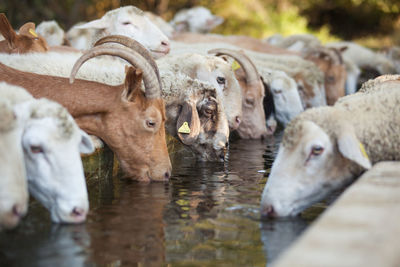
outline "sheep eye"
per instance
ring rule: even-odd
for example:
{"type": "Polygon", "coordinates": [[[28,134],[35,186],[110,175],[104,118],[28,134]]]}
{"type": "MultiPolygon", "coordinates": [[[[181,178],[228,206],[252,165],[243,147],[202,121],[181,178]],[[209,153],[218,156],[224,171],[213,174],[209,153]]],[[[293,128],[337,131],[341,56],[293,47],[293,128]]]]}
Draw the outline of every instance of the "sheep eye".
{"type": "Polygon", "coordinates": [[[154,128],[156,124],[157,123],[151,120],[147,120],[146,123],[147,127],[152,128],[154,128]]]}
{"type": "Polygon", "coordinates": [[[128,21],[129,22],[124,22],[121,24],[125,25],[129,25],[132,24],[128,21]]]}
{"type": "Polygon", "coordinates": [[[35,146],[34,145],[30,146],[30,148],[31,152],[35,154],[42,153],[43,153],[43,149],[39,146],[35,146]]]}
{"type": "Polygon", "coordinates": [[[275,89],[272,91],[276,94],[279,94],[283,92],[281,91],[283,90],[275,89]]]}
{"type": "Polygon", "coordinates": [[[213,113],[213,110],[209,108],[205,108],[204,111],[204,115],[205,113],[206,117],[211,117],[213,113]]]}
{"type": "Polygon", "coordinates": [[[323,147],[319,146],[313,146],[312,149],[311,153],[313,154],[311,155],[317,156],[321,155],[323,153],[324,149],[323,147]]]}
{"type": "Polygon", "coordinates": [[[327,82],[332,83],[336,80],[335,79],[333,76],[328,76],[327,78],[327,82]]]}
{"type": "Polygon", "coordinates": [[[254,106],[254,104],[255,100],[252,98],[246,98],[245,102],[246,104],[246,105],[250,106],[254,106]]]}
{"type": "Polygon", "coordinates": [[[225,84],[225,78],[223,77],[217,77],[217,79],[216,79],[219,85],[220,84],[222,85],[225,84]]]}

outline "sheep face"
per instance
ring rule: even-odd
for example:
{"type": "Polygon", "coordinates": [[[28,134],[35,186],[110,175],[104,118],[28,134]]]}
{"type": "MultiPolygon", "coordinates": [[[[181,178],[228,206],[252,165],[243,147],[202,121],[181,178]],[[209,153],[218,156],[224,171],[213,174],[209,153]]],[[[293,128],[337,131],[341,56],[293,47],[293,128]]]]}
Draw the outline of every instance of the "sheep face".
{"type": "Polygon", "coordinates": [[[232,130],[236,130],[239,126],[242,119],[242,91],[231,67],[232,61],[226,57],[207,56],[202,64],[197,65],[194,78],[208,82],[218,89],[218,93],[221,95],[226,114],[229,124],[229,128],[232,130]]]}
{"type": "Polygon", "coordinates": [[[43,37],[44,37],[48,44],[48,45],[53,46],[59,46],[63,44],[64,42],[64,36],[65,34],[63,29],[59,26],[57,22],[53,20],[54,21],[44,21],[39,24],[36,29],[38,34],[43,37]]]}
{"type": "MultiPolygon", "coordinates": [[[[371,164],[368,159],[364,156],[360,147],[360,143],[354,134],[352,127],[342,125],[333,130],[337,133],[333,137],[312,121],[305,120],[298,122],[297,130],[289,133],[297,135],[289,142],[283,141],[279,149],[277,157],[274,161],[270,175],[262,195],[261,206],[261,211],[263,215],[272,217],[279,216],[294,216],[312,204],[323,199],[334,190],[342,187],[353,179],[354,163],[364,168],[370,168],[371,164]]],[[[285,135],[290,134],[285,131],[285,135]]]]}
{"type": "Polygon", "coordinates": [[[0,41],[0,52],[11,54],[14,53],[18,53],[41,52],[45,52],[49,50],[47,43],[43,37],[37,35],[35,31],[35,23],[29,22],[20,27],[18,35],[11,26],[3,12],[0,16],[0,32],[6,40],[0,41]]]}
{"type": "Polygon", "coordinates": [[[28,181],[31,194],[45,206],[50,211],[52,221],[58,223],[80,223],[85,220],[89,207],[88,197],[82,163],[80,153],[89,153],[93,152],[94,148],[91,140],[86,133],[79,129],[67,111],[58,104],[43,100],[39,100],[34,106],[31,111],[31,119],[27,121],[22,139],[28,181]]]}
{"type": "Polygon", "coordinates": [[[240,67],[235,73],[237,79],[242,90],[242,100],[243,118],[237,130],[240,137],[244,139],[257,139],[264,138],[268,135],[272,135],[275,129],[267,129],[266,124],[266,118],[263,104],[265,95],[264,91],[264,86],[261,81],[256,82],[249,84],[247,83],[244,71],[240,67]]]}
{"type": "Polygon", "coordinates": [[[23,159],[23,151],[20,144],[21,137],[23,129],[23,125],[20,120],[18,115],[14,112],[9,104],[3,101],[0,101],[0,144],[2,148],[0,155],[0,160],[1,164],[0,171],[0,229],[10,229],[16,226],[22,216],[26,214],[28,206],[28,192],[26,178],[26,174],[23,159]]]}
{"type": "Polygon", "coordinates": [[[223,23],[224,19],[221,17],[213,15],[208,9],[200,6],[178,12],[175,16],[171,22],[175,29],[178,33],[189,31],[189,32],[206,33],[210,31],[217,26],[223,23]]]}
{"type": "Polygon", "coordinates": [[[224,161],[229,135],[229,128],[222,102],[215,89],[203,89],[182,102],[180,101],[167,105],[167,114],[168,118],[167,129],[169,133],[179,139],[181,142],[189,147],[201,161],[224,161]],[[186,125],[190,131],[185,133],[181,128],[186,125]]]}
{"type": "Polygon", "coordinates": [[[90,28],[102,30],[104,35],[123,35],[131,38],[137,41],[147,48],[152,54],[154,58],[158,58],[169,53],[170,48],[169,39],[162,33],[160,29],[147,18],[141,10],[131,6],[119,8],[108,12],[100,19],[75,27],[78,29],[90,29],[90,28]]]}
{"type": "Polygon", "coordinates": [[[276,72],[269,85],[272,94],[275,107],[275,115],[278,121],[285,125],[290,122],[293,118],[299,114],[304,110],[296,83],[295,84],[294,80],[287,77],[285,73],[276,72]]]}

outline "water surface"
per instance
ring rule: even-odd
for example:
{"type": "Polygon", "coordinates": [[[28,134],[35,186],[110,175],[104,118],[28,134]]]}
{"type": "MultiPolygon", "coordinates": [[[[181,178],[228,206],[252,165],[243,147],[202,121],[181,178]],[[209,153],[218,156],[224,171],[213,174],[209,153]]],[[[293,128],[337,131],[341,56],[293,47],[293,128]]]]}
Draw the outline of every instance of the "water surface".
{"type": "Polygon", "coordinates": [[[171,155],[174,170],[170,183],[159,183],[141,184],[120,179],[112,169],[113,162],[111,153],[106,153],[100,157],[89,159],[99,166],[93,177],[88,177],[88,182],[91,210],[86,223],[81,225],[57,225],[50,222],[49,213],[36,202],[32,201],[28,216],[16,230],[0,234],[0,266],[182,266],[265,266],[273,261],[309,224],[324,208],[323,204],[316,205],[298,218],[287,220],[260,221],[259,202],[280,138],[279,136],[265,141],[249,141],[239,140],[231,142],[228,160],[224,163],[206,163],[196,162],[192,156],[176,147],[171,155]]]}

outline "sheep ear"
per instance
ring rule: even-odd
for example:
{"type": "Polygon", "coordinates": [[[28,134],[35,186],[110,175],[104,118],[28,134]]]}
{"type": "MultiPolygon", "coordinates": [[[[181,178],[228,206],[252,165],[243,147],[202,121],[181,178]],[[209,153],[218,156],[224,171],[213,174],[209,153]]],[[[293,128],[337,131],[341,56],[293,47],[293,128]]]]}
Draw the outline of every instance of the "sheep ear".
{"type": "Polygon", "coordinates": [[[104,17],[101,18],[78,26],[73,27],[75,28],[80,29],[104,29],[108,28],[110,24],[108,19],[104,17]]]}
{"type": "Polygon", "coordinates": [[[338,143],[338,148],[340,153],[346,158],[356,163],[365,169],[370,169],[372,166],[364,147],[361,142],[360,142],[352,131],[345,131],[339,136],[337,141],[338,143]]]}
{"type": "Polygon", "coordinates": [[[133,100],[137,94],[143,95],[144,97],[144,94],[141,89],[142,79],[143,73],[141,69],[138,69],[130,66],[125,68],[126,75],[125,82],[125,87],[123,91],[121,96],[123,100],[129,101],[133,101],[133,100]]]}
{"type": "Polygon", "coordinates": [[[79,149],[80,153],[87,154],[93,153],[95,149],[94,145],[91,138],[90,139],[89,135],[82,130],[79,130],[81,134],[82,139],[79,145],[79,149]]]}
{"type": "Polygon", "coordinates": [[[341,47],[337,50],[340,50],[338,51],[342,53],[348,49],[348,46],[345,46],[341,47]]]}
{"type": "Polygon", "coordinates": [[[21,26],[19,30],[19,34],[22,35],[32,38],[37,38],[38,36],[38,35],[35,31],[35,24],[32,22],[28,22],[21,26]]]}
{"type": "Polygon", "coordinates": [[[0,13],[0,32],[3,36],[7,42],[10,49],[14,49],[15,47],[15,43],[17,38],[17,34],[16,33],[12,27],[4,13],[0,13]]]}
{"type": "Polygon", "coordinates": [[[185,101],[183,105],[177,121],[177,134],[179,138],[183,143],[187,145],[191,145],[197,138],[199,134],[200,130],[200,122],[195,102],[193,101],[185,101]]]}
{"type": "Polygon", "coordinates": [[[177,33],[181,33],[189,31],[189,25],[187,21],[179,21],[181,22],[176,22],[176,25],[175,23],[174,28],[177,33]]]}

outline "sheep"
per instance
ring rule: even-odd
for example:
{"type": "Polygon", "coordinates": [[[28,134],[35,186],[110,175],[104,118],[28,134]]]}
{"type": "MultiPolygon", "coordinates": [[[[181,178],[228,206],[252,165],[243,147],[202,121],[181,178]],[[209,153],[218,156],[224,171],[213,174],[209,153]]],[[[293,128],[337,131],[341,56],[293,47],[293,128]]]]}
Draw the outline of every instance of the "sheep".
{"type": "MultiPolygon", "coordinates": [[[[146,182],[153,181],[163,181],[170,178],[171,166],[165,140],[165,106],[161,96],[161,91],[157,76],[147,61],[138,53],[132,50],[118,47],[103,45],[88,51],[76,62],[71,72],[71,77],[73,81],[77,71],[86,60],[99,55],[114,55],[125,59],[131,64],[144,71],[127,66],[125,83],[115,86],[84,80],[78,80],[73,84],[69,84],[67,78],[29,73],[16,70],[1,64],[0,69],[0,80],[5,80],[12,84],[23,86],[36,97],[47,97],[64,105],[76,120],[79,126],[88,133],[100,137],[115,153],[126,176],[133,179],[146,182]],[[141,89],[142,75],[144,77],[145,93],[141,89]],[[53,87],[58,88],[55,92],[53,87]]],[[[147,50],[136,42],[135,44],[142,50],[147,50]]]]}
{"type": "Polygon", "coordinates": [[[382,54],[387,58],[393,63],[396,70],[396,73],[400,73],[400,47],[398,46],[394,46],[387,48],[380,52],[380,54],[382,54]]]}
{"type": "Polygon", "coordinates": [[[372,164],[385,160],[400,160],[400,142],[398,136],[400,132],[400,118],[399,114],[400,94],[400,76],[393,76],[388,78],[384,77],[367,83],[361,93],[343,97],[333,107],[320,107],[305,111],[290,122],[286,129],[268,180],[262,195],[261,206],[262,213],[267,216],[294,216],[310,205],[324,198],[334,190],[341,188],[350,183],[364,171],[370,169],[372,164]]]}
{"type": "Polygon", "coordinates": [[[89,29],[81,29],[77,27],[85,24],[88,22],[79,22],[75,24],[65,33],[66,41],[70,46],[79,50],[86,50],[91,47],[93,30],[89,29]]]}
{"type": "MultiPolygon", "coordinates": [[[[264,86],[270,90],[273,98],[273,102],[275,113],[276,119],[284,126],[288,124],[293,118],[299,114],[304,111],[303,105],[298,91],[296,82],[291,78],[284,72],[282,71],[265,68],[259,68],[259,71],[264,83],[264,86]]],[[[265,110],[268,108],[264,106],[265,110]]]]}
{"type": "MultiPolygon", "coordinates": [[[[1,161],[0,173],[0,230],[14,228],[18,223],[22,216],[26,214],[28,206],[28,194],[25,168],[23,158],[23,151],[21,145],[21,138],[23,131],[23,125],[24,117],[16,113],[13,108],[14,103],[12,102],[2,94],[3,89],[7,85],[4,83],[0,83],[0,144],[2,148],[0,155],[0,163],[1,161]]],[[[25,99],[29,99],[30,95],[15,91],[15,98],[25,99]]]]}
{"type": "MultiPolygon", "coordinates": [[[[376,72],[380,74],[376,74],[372,74],[373,78],[379,75],[386,74],[392,74],[397,73],[393,62],[386,58],[386,57],[367,48],[352,42],[335,42],[325,44],[329,47],[342,47],[346,46],[347,48],[342,54],[344,59],[353,62],[356,66],[362,70],[373,70],[374,73],[376,72]]],[[[354,86],[349,88],[349,92],[354,92],[356,88],[354,86]]],[[[351,85],[350,81],[348,85],[351,85]]]]}
{"type": "MultiPolygon", "coordinates": [[[[80,130],[69,113],[60,104],[44,99],[35,99],[21,87],[15,86],[2,82],[0,86],[0,95],[11,103],[17,117],[21,120],[20,125],[21,130],[18,139],[13,141],[20,147],[25,165],[17,171],[21,172],[25,169],[29,192],[50,211],[52,221],[58,223],[79,223],[85,221],[89,206],[86,185],[80,153],[93,153],[93,145],[87,134],[80,130]]],[[[13,212],[22,214],[24,209],[20,207],[13,212]]],[[[12,151],[7,151],[7,156],[11,155],[12,151]]],[[[13,165],[15,169],[20,167],[13,165]]]]}
{"type": "Polygon", "coordinates": [[[36,31],[40,36],[44,37],[44,38],[49,46],[60,46],[64,44],[65,42],[65,33],[64,31],[55,20],[50,20],[52,21],[43,21],[36,27],[36,31]]]}
{"type": "Polygon", "coordinates": [[[214,28],[219,25],[223,23],[224,19],[222,17],[214,15],[206,8],[201,6],[197,6],[189,9],[184,9],[177,12],[174,17],[169,23],[174,28],[177,33],[188,32],[205,33],[209,32],[214,28]]]}
{"type": "MultiPolygon", "coordinates": [[[[76,29],[83,29],[90,30],[91,36],[90,43],[86,44],[85,49],[89,49],[98,39],[107,35],[123,35],[134,39],[147,48],[152,53],[153,57],[158,58],[168,54],[170,49],[169,40],[156,25],[155,25],[145,16],[143,11],[133,6],[125,6],[107,12],[102,18],[85,23],[74,27],[76,29]]],[[[74,41],[70,39],[71,45],[74,45],[74,41]]],[[[69,34],[69,39],[72,37],[69,34]]]]}
{"type": "Polygon", "coordinates": [[[327,103],[328,105],[332,105],[341,97],[345,95],[346,70],[346,66],[341,55],[347,48],[346,46],[338,48],[330,48],[320,45],[315,46],[308,46],[304,48],[301,52],[304,59],[309,60],[315,63],[318,67],[324,74],[324,84],[327,103]]]}
{"type": "Polygon", "coordinates": [[[35,31],[35,24],[31,22],[26,23],[20,27],[18,35],[14,30],[8,20],[4,13],[0,13],[0,32],[3,36],[5,40],[0,41],[0,53],[9,53],[7,54],[16,53],[43,52],[45,52],[49,50],[47,43],[43,37],[37,35],[35,31]]]}
{"type": "MultiPolygon", "coordinates": [[[[264,103],[269,101],[265,97],[267,94],[267,98],[273,96],[265,93],[263,81],[252,61],[247,56],[243,51],[239,51],[228,49],[214,49],[207,52],[214,55],[221,56],[225,55],[234,58],[238,64],[235,71],[235,76],[239,83],[242,93],[242,109],[243,111],[242,116],[243,118],[237,129],[239,137],[243,139],[263,139],[267,137],[267,135],[272,135],[276,128],[276,122],[273,117],[272,109],[264,109],[264,103]],[[268,127],[266,127],[266,116],[268,119],[268,127]]],[[[273,101],[271,98],[272,104],[273,107],[273,101]]]]}
{"type": "Polygon", "coordinates": [[[166,117],[167,115],[166,128],[167,132],[187,146],[195,153],[197,159],[204,161],[224,161],[229,137],[229,130],[228,121],[226,117],[223,102],[217,88],[211,84],[190,77],[182,73],[177,73],[166,70],[160,70],[162,81],[162,94],[166,104],[166,117]],[[186,134],[179,129],[186,123],[190,132],[186,134]]]}

